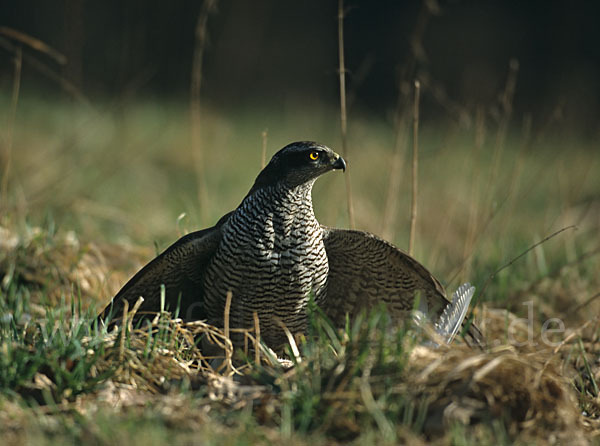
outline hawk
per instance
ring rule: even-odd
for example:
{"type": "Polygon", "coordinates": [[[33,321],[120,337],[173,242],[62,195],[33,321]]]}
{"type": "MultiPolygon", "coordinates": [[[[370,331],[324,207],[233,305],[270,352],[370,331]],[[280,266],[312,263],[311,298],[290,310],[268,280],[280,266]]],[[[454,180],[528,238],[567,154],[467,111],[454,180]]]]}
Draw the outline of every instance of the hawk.
{"type": "MultiPolygon", "coordinates": [[[[232,294],[229,315],[230,328],[249,328],[254,326],[253,312],[257,312],[260,323],[261,339],[275,351],[281,351],[287,340],[280,321],[294,334],[303,333],[307,326],[307,307],[311,297],[337,327],[345,326],[346,317],[384,303],[393,318],[403,320],[410,316],[417,295],[426,313],[433,318],[441,317],[450,303],[440,282],[420,263],[387,241],[367,232],[322,226],[315,217],[312,202],[312,188],[317,178],[332,170],[346,170],[345,160],[326,146],[313,142],[295,142],[279,150],[259,174],[250,190],[237,208],[220,219],[215,226],[185,235],[136,273],[116,295],[99,317],[104,318],[111,310],[119,315],[125,301],[129,301],[130,309],[140,296],[145,297],[139,312],[160,310],[161,285],[165,286],[165,301],[172,311],[179,305],[179,315],[185,320],[206,319],[214,325],[223,326],[224,309],[228,293],[232,294]]],[[[479,344],[482,335],[472,324],[467,334],[473,344],[479,344]]]]}

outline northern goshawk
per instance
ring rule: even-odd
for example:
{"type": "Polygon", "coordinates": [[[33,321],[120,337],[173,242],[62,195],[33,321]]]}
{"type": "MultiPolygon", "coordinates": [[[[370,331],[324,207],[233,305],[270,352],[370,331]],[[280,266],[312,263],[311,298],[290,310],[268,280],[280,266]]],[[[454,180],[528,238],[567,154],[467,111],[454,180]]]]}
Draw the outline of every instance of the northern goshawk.
{"type": "MultiPolygon", "coordinates": [[[[327,171],[346,168],[345,160],[327,147],[314,142],[295,142],[281,149],[260,173],[251,189],[236,209],[222,217],[214,227],[191,233],[181,238],[139,271],[118,293],[99,317],[103,318],[111,310],[120,316],[124,301],[128,301],[130,309],[141,295],[145,299],[139,310],[155,312],[160,310],[161,284],[165,287],[167,305],[173,310],[179,304],[179,315],[185,320],[207,319],[213,325],[222,326],[227,292],[232,293],[229,321],[230,327],[249,328],[254,326],[253,312],[257,312],[260,323],[261,337],[269,347],[279,352],[287,340],[280,321],[295,335],[306,330],[308,301],[312,294],[316,303],[338,328],[344,326],[347,314],[354,316],[361,310],[385,303],[393,319],[407,319],[415,305],[415,299],[418,294],[429,316],[439,317],[449,303],[443,287],[420,263],[391,244],[367,232],[332,228],[321,225],[314,216],[311,193],[315,180],[327,171]]],[[[475,344],[479,343],[482,334],[472,325],[467,336],[475,344]]]]}

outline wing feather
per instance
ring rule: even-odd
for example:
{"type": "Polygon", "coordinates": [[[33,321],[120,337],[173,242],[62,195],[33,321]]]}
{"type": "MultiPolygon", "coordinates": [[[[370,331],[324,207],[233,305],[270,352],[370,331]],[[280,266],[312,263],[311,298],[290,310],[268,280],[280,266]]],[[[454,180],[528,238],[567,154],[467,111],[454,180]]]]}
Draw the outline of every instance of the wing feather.
{"type": "MultiPolygon", "coordinates": [[[[361,231],[337,229],[322,226],[324,242],[329,262],[329,271],[326,297],[321,308],[337,326],[343,326],[347,314],[354,316],[363,308],[372,308],[384,302],[394,318],[405,319],[414,308],[416,298],[423,299],[419,306],[427,309],[430,320],[435,320],[442,315],[444,310],[450,303],[446,297],[445,290],[438,280],[419,262],[390,243],[372,234],[361,231]]],[[[481,334],[473,325],[473,344],[480,344],[481,334]]]]}
{"type": "Polygon", "coordinates": [[[213,227],[188,234],[182,237],[146,265],[129,280],[100,314],[98,318],[103,319],[110,314],[120,318],[125,300],[129,302],[129,308],[133,306],[140,296],[144,297],[144,301],[138,311],[140,315],[146,312],[156,312],[160,310],[160,301],[161,285],[165,285],[166,297],[166,307],[174,312],[179,302],[180,308],[179,316],[187,320],[205,319],[206,315],[203,305],[203,294],[202,285],[204,270],[208,265],[221,240],[221,226],[228,214],[213,227]]]}

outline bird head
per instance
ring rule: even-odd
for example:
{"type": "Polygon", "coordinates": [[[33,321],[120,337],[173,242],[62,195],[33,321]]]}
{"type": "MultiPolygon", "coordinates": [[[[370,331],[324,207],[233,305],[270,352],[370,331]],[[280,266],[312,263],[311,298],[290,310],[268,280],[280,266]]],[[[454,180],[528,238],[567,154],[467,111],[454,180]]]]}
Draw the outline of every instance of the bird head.
{"type": "Polygon", "coordinates": [[[345,172],[346,164],[344,159],[328,147],[315,142],[295,142],[286,146],[277,152],[257,177],[251,192],[263,187],[281,182],[290,187],[295,187],[313,181],[321,175],[331,170],[341,169],[345,172]]]}

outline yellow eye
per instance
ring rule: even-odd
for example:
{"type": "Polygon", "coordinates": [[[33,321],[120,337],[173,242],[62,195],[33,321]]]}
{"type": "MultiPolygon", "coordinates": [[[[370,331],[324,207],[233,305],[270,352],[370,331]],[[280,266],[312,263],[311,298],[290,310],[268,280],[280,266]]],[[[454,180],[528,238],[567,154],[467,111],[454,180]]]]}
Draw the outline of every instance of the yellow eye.
{"type": "Polygon", "coordinates": [[[315,151],[314,151],[309,154],[309,158],[314,161],[318,159],[319,157],[319,153],[315,151]]]}

